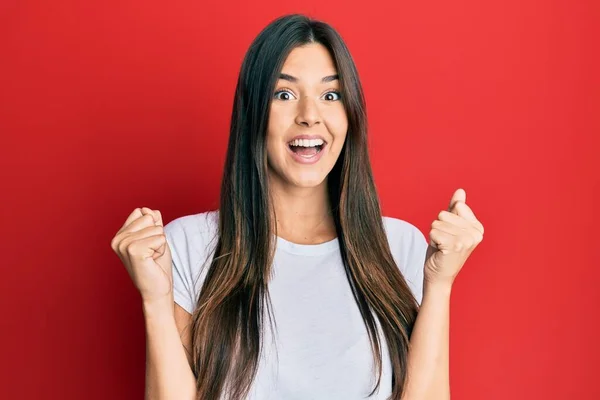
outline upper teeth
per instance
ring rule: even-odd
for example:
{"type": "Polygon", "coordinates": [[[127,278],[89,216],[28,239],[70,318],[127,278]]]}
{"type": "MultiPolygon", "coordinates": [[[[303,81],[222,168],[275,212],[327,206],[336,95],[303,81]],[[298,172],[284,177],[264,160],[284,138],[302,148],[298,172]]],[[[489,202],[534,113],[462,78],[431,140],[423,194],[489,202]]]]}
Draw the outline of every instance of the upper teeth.
{"type": "Polygon", "coordinates": [[[290,142],[290,145],[295,146],[309,147],[313,147],[321,145],[325,142],[324,141],[320,139],[314,139],[310,140],[304,139],[297,139],[290,142]]]}

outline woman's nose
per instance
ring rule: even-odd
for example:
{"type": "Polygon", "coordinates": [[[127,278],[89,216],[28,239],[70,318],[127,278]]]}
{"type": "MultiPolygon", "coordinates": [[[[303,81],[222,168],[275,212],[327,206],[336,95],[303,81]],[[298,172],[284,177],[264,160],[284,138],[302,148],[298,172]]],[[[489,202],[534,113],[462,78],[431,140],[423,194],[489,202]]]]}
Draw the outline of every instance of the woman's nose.
{"type": "Polygon", "coordinates": [[[296,118],[298,124],[310,126],[320,122],[320,118],[319,111],[314,99],[309,96],[304,96],[299,102],[298,114],[296,118]]]}

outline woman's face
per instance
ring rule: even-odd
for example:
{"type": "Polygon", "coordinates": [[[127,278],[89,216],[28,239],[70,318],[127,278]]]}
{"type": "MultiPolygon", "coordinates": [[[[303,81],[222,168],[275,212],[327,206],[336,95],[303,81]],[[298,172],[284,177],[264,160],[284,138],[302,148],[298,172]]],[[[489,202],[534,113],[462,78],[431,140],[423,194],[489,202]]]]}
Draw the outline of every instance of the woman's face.
{"type": "Polygon", "coordinates": [[[333,167],[341,151],[346,137],[348,125],[346,113],[341,98],[340,88],[334,63],[327,49],[322,44],[311,44],[295,48],[286,59],[274,92],[270,110],[267,134],[267,153],[269,173],[286,184],[302,187],[313,187],[321,184],[333,167]],[[306,134],[306,139],[298,140],[293,139],[306,134]]]}

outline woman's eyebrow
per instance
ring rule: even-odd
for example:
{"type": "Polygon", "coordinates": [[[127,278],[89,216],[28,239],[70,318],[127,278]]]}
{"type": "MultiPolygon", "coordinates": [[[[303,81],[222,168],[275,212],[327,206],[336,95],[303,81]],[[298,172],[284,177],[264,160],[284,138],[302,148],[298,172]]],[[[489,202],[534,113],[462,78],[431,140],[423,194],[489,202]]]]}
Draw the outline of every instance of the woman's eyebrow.
{"type": "MultiPolygon", "coordinates": [[[[281,73],[279,79],[287,80],[288,81],[293,83],[297,83],[299,79],[291,75],[283,73],[281,73]]],[[[325,83],[333,81],[339,79],[339,75],[337,74],[333,74],[335,75],[324,76],[326,77],[322,78],[322,83],[325,83]]]]}

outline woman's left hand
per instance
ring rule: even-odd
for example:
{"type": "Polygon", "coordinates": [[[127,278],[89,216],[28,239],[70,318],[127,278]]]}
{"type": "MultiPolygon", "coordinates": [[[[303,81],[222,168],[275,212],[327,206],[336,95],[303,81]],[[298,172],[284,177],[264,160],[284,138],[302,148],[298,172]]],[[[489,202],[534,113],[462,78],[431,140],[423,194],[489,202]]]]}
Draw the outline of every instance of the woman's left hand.
{"type": "Polygon", "coordinates": [[[466,203],[466,192],[462,189],[457,189],[453,195],[448,210],[441,211],[438,215],[438,219],[431,224],[430,243],[427,251],[424,269],[425,280],[430,283],[442,283],[451,285],[464,264],[472,252],[483,239],[484,227],[477,219],[471,209],[466,203]]]}

